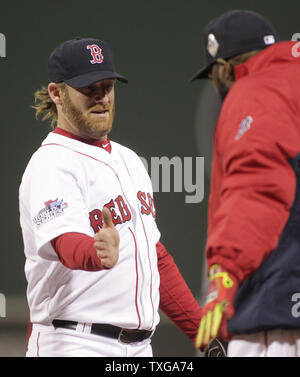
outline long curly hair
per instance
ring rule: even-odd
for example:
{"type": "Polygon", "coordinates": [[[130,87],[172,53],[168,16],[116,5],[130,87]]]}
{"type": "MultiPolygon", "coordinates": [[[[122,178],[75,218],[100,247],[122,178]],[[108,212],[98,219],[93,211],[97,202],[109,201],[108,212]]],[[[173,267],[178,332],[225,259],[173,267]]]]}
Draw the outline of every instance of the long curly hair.
{"type": "MultiPolygon", "coordinates": [[[[42,87],[34,92],[34,104],[31,108],[35,109],[35,116],[37,120],[40,116],[43,121],[46,120],[50,120],[52,129],[54,129],[55,125],[57,121],[57,110],[56,105],[52,100],[48,92],[48,88],[44,86],[42,86],[42,87]]],[[[66,90],[66,84],[64,83],[59,83],[57,84],[62,91],[66,90]]]]}
{"type": "Polygon", "coordinates": [[[226,60],[222,59],[218,59],[217,63],[214,64],[211,70],[210,77],[214,83],[217,83],[223,87],[228,92],[235,80],[234,69],[235,66],[243,63],[262,50],[255,50],[253,51],[238,55],[226,60]]]}

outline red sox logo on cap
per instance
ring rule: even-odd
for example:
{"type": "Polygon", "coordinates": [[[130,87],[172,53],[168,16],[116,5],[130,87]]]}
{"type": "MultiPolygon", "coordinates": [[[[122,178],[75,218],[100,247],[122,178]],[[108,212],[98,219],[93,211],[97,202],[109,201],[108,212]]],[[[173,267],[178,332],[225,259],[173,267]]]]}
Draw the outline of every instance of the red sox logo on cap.
{"type": "Polygon", "coordinates": [[[90,63],[93,64],[99,63],[100,64],[102,63],[104,58],[102,54],[102,50],[98,45],[94,44],[90,45],[87,45],[87,49],[90,49],[91,54],[93,58],[93,60],[90,60],[90,63]]]}

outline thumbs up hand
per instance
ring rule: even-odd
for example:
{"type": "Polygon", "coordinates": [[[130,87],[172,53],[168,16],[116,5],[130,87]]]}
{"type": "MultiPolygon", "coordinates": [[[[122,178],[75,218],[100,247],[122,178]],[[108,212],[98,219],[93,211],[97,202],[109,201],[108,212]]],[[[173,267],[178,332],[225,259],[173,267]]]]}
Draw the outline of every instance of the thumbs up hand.
{"type": "Polygon", "coordinates": [[[119,234],[113,223],[111,214],[108,208],[103,207],[102,212],[102,217],[104,223],[102,228],[99,232],[95,234],[94,239],[95,240],[94,245],[95,249],[103,267],[109,269],[113,267],[117,263],[119,256],[119,243],[120,241],[119,234]]]}

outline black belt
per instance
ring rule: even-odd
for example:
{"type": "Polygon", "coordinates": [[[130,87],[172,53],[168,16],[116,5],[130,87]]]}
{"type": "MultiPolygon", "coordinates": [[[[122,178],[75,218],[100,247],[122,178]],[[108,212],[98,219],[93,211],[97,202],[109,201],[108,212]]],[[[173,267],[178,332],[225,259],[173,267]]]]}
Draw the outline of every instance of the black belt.
{"type": "MultiPolygon", "coordinates": [[[[103,336],[120,340],[122,342],[127,344],[135,342],[139,342],[144,340],[150,337],[153,331],[133,329],[126,329],[118,327],[113,325],[107,324],[100,324],[94,323],[96,324],[92,324],[90,333],[93,334],[103,336]]],[[[69,329],[76,330],[78,322],[66,320],[60,320],[56,319],[51,322],[55,328],[64,328],[69,329]]]]}

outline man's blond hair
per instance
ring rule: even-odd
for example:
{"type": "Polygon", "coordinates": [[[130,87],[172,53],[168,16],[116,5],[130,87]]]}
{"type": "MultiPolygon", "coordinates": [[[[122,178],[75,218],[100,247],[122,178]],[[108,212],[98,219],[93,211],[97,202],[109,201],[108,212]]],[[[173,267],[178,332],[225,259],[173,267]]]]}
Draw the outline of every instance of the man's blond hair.
{"type": "MultiPolygon", "coordinates": [[[[34,94],[34,106],[31,107],[36,110],[35,111],[35,115],[37,120],[40,116],[42,116],[42,120],[51,120],[51,126],[53,130],[57,121],[57,110],[56,105],[52,100],[49,94],[48,89],[47,87],[43,86],[42,85],[41,89],[36,90],[34,94]]],[[[63,91],[67,88],[65,83],[57,83],[58,87],[63,91]]]]}
{"type": "Polygon", "coordinates": [[[218,59],[217,63],[214,64],[211,70],[210,77],[213,81],[218,80],[227,91],[229,90],[235,81],[234,68],[236,66],[243,63],[262,50],[253,50],[255,51],[248,52],[238,55],[226,60],[222,59],[218,59]]]}

